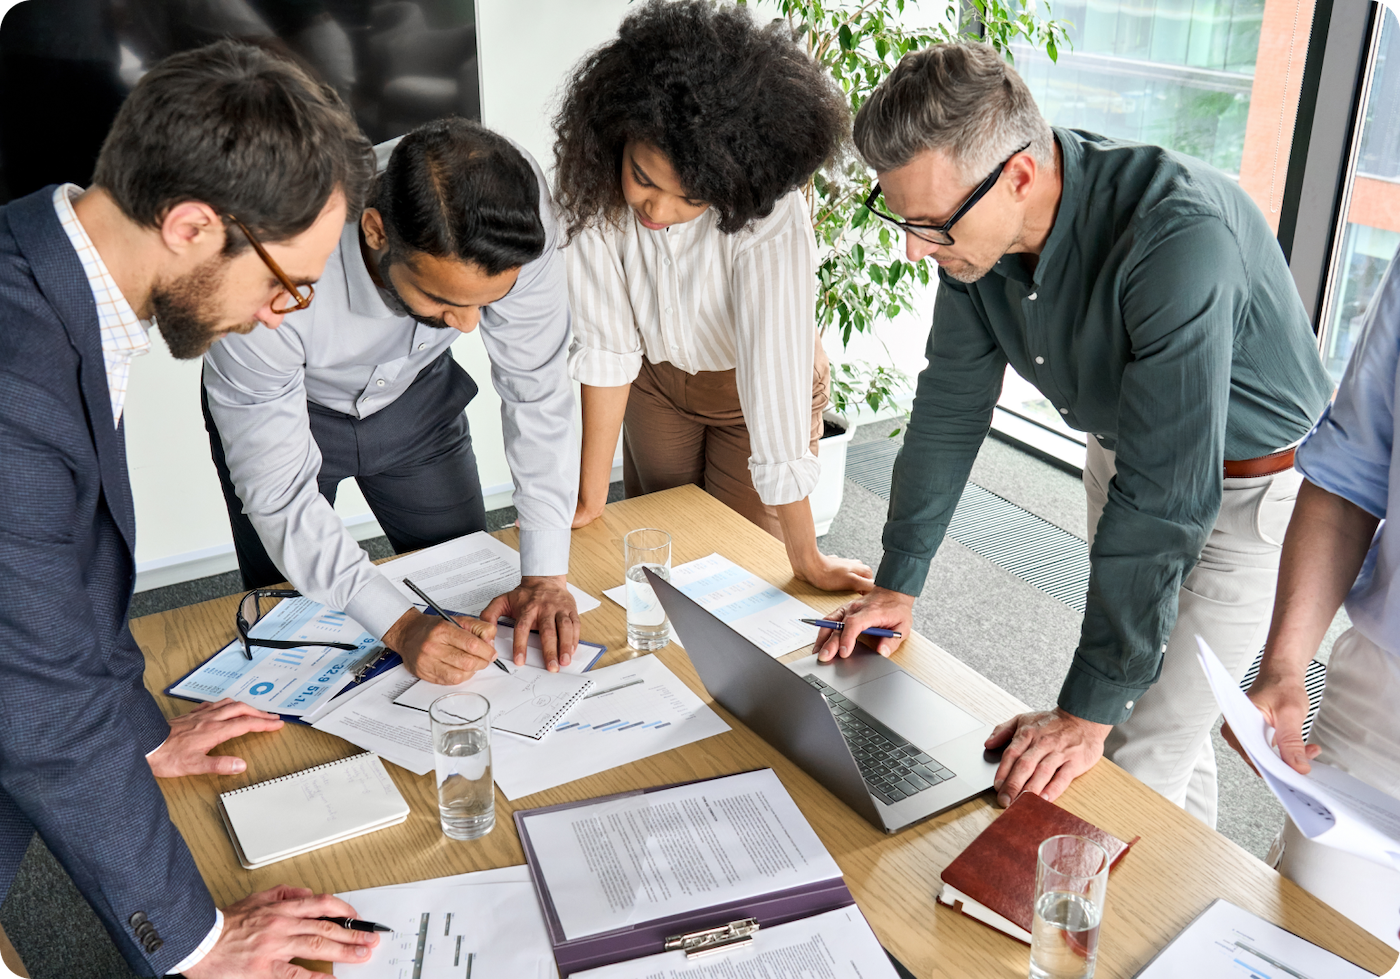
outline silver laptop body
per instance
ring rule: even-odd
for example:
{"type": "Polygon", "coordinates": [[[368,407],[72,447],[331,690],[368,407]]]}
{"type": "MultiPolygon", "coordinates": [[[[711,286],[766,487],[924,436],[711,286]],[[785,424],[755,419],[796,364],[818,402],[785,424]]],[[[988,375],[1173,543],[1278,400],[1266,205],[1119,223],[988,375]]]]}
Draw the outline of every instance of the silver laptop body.
{"type": "Polygon", "coordinates": [[[860,645],[849,659],[823,664],[814,655],[784,666],[650,570],[646,573],[710,696],[875,826],[891,834],[958,804],[992,787],[998,760],[982,747],[993,728],[945,699],[891,661],[860,645]]]}

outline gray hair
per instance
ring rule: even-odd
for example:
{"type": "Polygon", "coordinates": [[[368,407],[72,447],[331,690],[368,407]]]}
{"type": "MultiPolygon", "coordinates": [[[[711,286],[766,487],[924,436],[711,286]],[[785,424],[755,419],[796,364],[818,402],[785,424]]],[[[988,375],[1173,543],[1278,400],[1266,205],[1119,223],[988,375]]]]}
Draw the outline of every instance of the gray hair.
{"type": "Polygon", "coordinates": [[[861,107],[854,121],[854,142],[867,164],[879,172],[905,167],[920,151],[931,150],[947,153],[968,185],[979,182],[1001,162],[1024,146],[1041,167],[1054,170],[1054,137],[1023,80],[992,46],[976,41],[943,42],[906,55],[861,107]]]}

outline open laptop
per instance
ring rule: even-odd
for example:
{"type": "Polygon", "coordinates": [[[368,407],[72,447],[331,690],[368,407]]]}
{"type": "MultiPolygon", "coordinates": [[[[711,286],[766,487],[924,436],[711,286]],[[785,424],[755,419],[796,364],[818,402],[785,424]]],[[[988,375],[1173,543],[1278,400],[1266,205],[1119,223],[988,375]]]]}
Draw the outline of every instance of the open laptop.
{"type": "Polygon", "coordinates": [[[992,787],[998,759],[982,747],[993,728],[942,697],[891,661],[859,644],[851,657],[823,664],[814,655],[785,666],[648,569],[646,573],[704,684],[715,700],[874,825],[891,834],[958,804],[992,787]]]}

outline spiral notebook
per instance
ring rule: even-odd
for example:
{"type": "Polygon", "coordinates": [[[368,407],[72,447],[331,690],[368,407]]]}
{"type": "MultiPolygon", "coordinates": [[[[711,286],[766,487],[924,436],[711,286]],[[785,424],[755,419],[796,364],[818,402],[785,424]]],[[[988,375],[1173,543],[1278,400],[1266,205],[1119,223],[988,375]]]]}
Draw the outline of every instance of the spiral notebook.
{"type": "Polygon", "coordinates": [[[553,673],[527,665],[510,667],[509,674],[492,666],[481,670],[468,680],[456,685],[439,685],[420,680],[393,700],[395,704],[426,711],[438,697],[455,692],[474,692],[486,697],[491,706],[491,727],[536,740],[544,738],[587,694],[594,685],[590,678],[563,673],[553,673]]]}
{"type": "Polygon", "coordinates": [[[404,822],[411,811],[377,755],[365,753],[224,793],[219,796],[219,809],[241,865],[250,870],[404,822]]]}

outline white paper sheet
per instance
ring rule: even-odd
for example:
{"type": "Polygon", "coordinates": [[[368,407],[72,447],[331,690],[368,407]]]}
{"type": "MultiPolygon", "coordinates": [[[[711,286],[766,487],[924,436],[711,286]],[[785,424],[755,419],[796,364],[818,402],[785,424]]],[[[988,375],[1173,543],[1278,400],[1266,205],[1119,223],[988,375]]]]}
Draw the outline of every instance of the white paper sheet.
{"type": "MultiPolygon", "coordinates": [[[[800,622],[801,618],[821,618],[821,613],[724,557],[717,553],[673,567],[670,581],[676,588],[775,658],[814,643],[818,629],[800,622]]],[[[625,608],[625,582],[624,585],[605,590],[604,595],[625,608]]]]}
{"type": "Polygon", "coordinates": [[[485,697],[490,705],[492,728],[539,740],[549,733],[554,723],[562,720],[594,684],[592,678],[562,673],[551,673],[528,665],[521,667],[510,666],[508,674],[493,665],[480,670],[464,683],[452,685],[435,684],[420,680],[395,697],[395,704],[427,712],[437,698],[456,692],[473,692],[485,697]]]}
{"type": "MultiPolygon", "coordinates": [[[[484,532],[477,532],[380,564],[378,568],[411,602],[421,602],[418,596],[402,584],[403,577],[409,577],[440,606],[449,611],[478,615],[492,599],[515,588],[521,581],[519,552],[484,532]]],[[[569,589],[575,599],[580,615],[600,606],[598,600],[570,584],[569,589]]]]}
{"type": "Polygon", "coordinates": [[[589,672],[596,686],[541,743],[501,734],[493,737],[494,781],[511,801],[730,730],[728,725],[653,655],[646,656],[589,672]]]}
{"type": "Polygon", "coordinates": [[[210,703],[228,697],[266,711],[300,717],[331,698],[353,680],[354,672],[383,653],[383,644],[347,616],[304,597],[283,600],[255,624],[250,634],[257,638],[353,643],[357,648],[349,651],[311,645],[289,649],[252,646],[252,660],[245,658],[242,642],[235,640],[169,690],[172,695],[210,703]]]}
{"type": "MultiPolygon", "coordinates": [[[[559,669],[560,673],[579,674],[587,672],[606,651],[605,647],[592,643],[580,642],[577,647],[569,665],[559,669]]],[[[512,627],[498,623],[494,645],[498,654],[508,666],[513,665],[513,643],[514,631],[512,627]]],[[[539,669],[545,669],[546,665],[540,638],[537,632],[532,632],[527,638],[527,652],[525,665],[539,669]]]]}
{"type": "Polygon", "coordinates": [[[314,728],[340,737],[418,775],[424,775],[434,768],[429,718],[425,712],[396,705],[393,699],[417,681],[402,664],[347,692],[330,704],[328,709],[312,718],[314,728]]]}
{"type": "Polygon", "coordinates": [[[751,947],[688,960],[683,951],[666,952],[573,974],[570,979],[896,979],[897,974],[879,942],[858,908],[851,906],[774,927],[760,929],[751,947]]]}
{"type": "Polygon", "coordinates": [[[1313,760],[1310,775],[1300,774],[1274,753],[1272,728],[1231,677],[1203,639],[1197,635],[1199,657],[1223,715],[1265,781],[1303,834],[1316,841],[1400,870],[1400,801],[1333,767],[1313,760]]]}
{"type": "Polygon", "coordinates": [[[336,964],[334,975],[359,979],[411,979],[434,976],[486,979],[552,979],[557,976],[550,940],[526,867],[522,867],[377,888],[338,894],[355,908],[360,918],[391,926],[395,932],[380,935],[381,941],[365,964],[336,964]]]}
{"type": "Polygon", "coordinates": [[[1134,979],[1256,979],[1374,979],[1372,974],[1336,955],[1221,899],[1216,901],[1184,930],[1137,975],[1134,979]]]}
{"type": "Polygon", "coordinates": [[[638,923],[840,877],[839,869],[771,768],[524,818],[541,872],[568,940],[638,923]]]}

